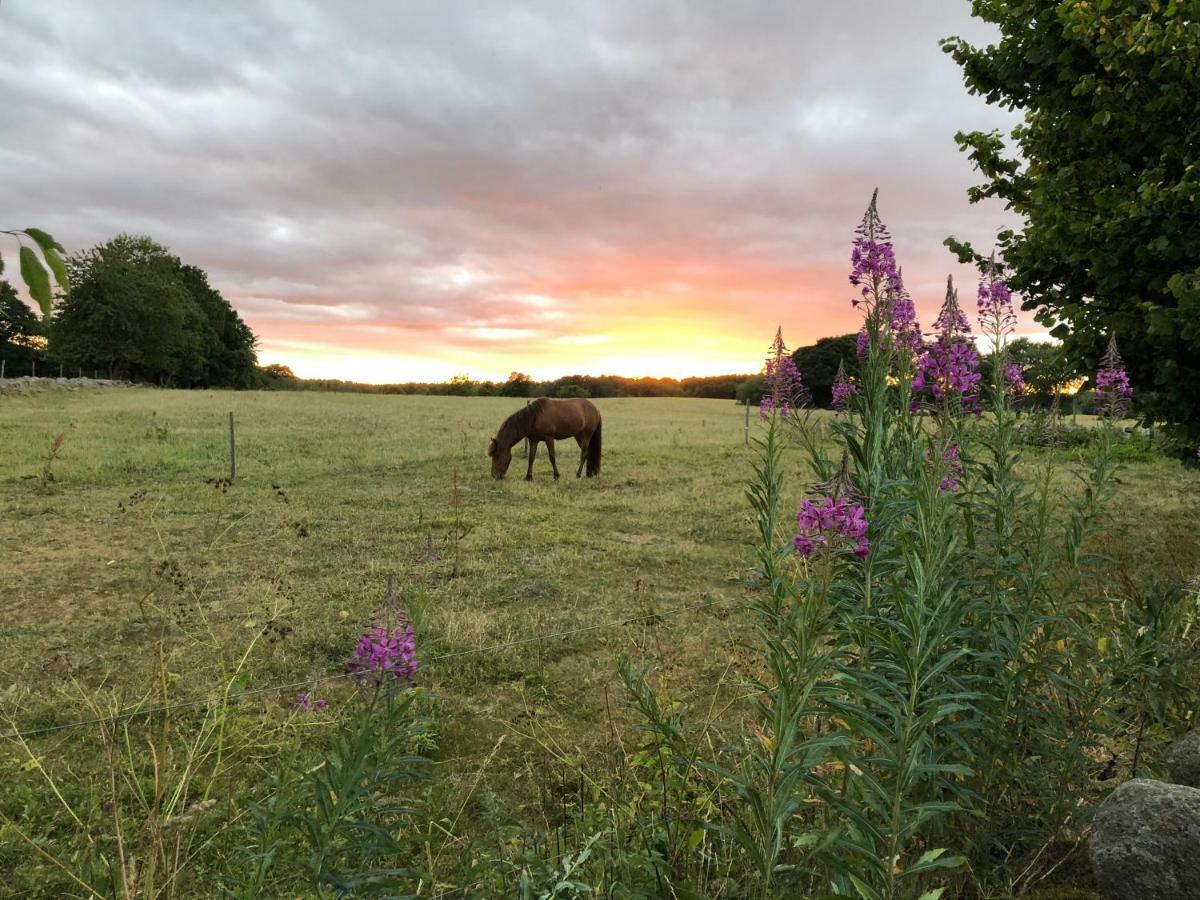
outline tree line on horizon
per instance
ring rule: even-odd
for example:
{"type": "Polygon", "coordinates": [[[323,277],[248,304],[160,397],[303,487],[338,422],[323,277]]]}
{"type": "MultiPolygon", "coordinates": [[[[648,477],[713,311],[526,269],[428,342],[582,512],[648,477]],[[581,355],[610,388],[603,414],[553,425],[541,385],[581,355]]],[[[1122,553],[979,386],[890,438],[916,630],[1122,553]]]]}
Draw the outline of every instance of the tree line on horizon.
{"type": "MultiPolygon", "coordinates": [[[[417,382],[373,384],[333,379],[306,379],[297,377],[287,365],[273,364],[262,367],[265,389],[408,395],[541,397],[564,398],[671,397],[734,400],[740,405],[758,406],[768,387],[764,373],[681,378],[574,375],[539,381],[522,372],[512,372],[506,381],[474,380],[464,374],[443,382],[417,382]]],[[[832,390],[841,366],[852,380],[858,377],[857,334],[823,337],[812,344],[795,349],[791,354],[814,407],[826,409],[831,408],[832,390]]],[[[1026,406],[1048,407],[1077,377],[1057,342],[1037,342],[1020,337],[1009,344],[1010,358],[1021,366],[1028,388],[1026,406]]]]}

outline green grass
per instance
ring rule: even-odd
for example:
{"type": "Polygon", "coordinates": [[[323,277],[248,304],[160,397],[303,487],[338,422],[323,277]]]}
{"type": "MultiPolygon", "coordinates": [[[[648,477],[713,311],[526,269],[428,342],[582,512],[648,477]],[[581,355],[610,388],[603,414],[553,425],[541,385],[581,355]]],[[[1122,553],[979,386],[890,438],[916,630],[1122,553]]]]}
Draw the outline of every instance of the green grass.
{"type": "MultiPolygon", "coordinates": [[[[58,725],[91,716],[83,697],[102,693],[112,705],[184,701],[220,691],[245,654],[243,688],[269,687],[339,671],[394,571],[398,594],[417,624],[422,683],[432,694],[439,766],[449,809],[463,808],[449,846],[488,838],[497,821],[545,817],[550,759],[598,759],[630,737],[613,659],[622,651],[653,668],[670,693],[715,716],[737,697],[741,677],[756,664],[738,610],[751,570],[742,409],[727,401],[628,398],[598,401],[605,422],[603,475],[576,481],[574,443],[560,446],[561,482],[553,482],[543,448],[531,485],[521,480],[525,462],[519,450],[507,481],[491,480],[485,449],[499,422],[521,402],[508,399],[297,393],[188,392],[127,388],[0,397],[0,686],[0,714],[22,730],[58,725]],[[238,422],[238,478],[230,488],[210,483],[227,475],[227,413],[238,422]],[[635,617],[640,621],[507,648],[493,645],[635,617]],[[38,477],[53,437],[67,435],[46,489],[38,477]],[[434,656],[480,650],[433,663],[434,656]],[[458,472],[460,509],[452,501],[458,472]]],[[[1191,577],[1200,566],[1194,531],[1200,479],[1149,454],[1123,469],[1110,525],[1096,548],[1110,556],[1113,579],[1169,572],[1191,577]]],[[[30,742],[48,772],[67,783],[84,771],[97,739],[87,728],[57,732],[30,742]]],[[[282,728],[294,691],[256,696],[239,707],[244,715],[282,728]]],[[[27,768],[0,799],[16,819],[35,790],[27,768]]],[[[35,823],[50,841],[70,842],[62,821],[35,823]]],[[[787,486],[792,509],[806,485],[798,470],[787,486]]],[[[349,687],[334,681],[318,691],[336,703],[349,687]]]]}

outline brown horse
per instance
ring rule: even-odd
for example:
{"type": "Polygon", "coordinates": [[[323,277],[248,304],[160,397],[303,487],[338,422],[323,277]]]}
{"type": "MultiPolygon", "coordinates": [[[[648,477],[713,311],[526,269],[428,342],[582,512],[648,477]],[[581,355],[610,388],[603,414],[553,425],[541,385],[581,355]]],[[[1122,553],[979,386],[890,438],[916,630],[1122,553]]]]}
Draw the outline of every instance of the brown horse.
{"type": "Polygon", "coordinates": [[[501,425],[487,452],[492,461],[491,470],[493,478],[503,479],[511,463],[513,446],[525,438],[530,441],[526,481],[532,480],[532,471],[538,443],[545,441],[556,481],[559,477],[556,461],[554,440],[574,438],[580,448],[581,454],[577,478],[586,470],[587,478],[599,474],[601,465],[601,416],[595,405],[585,398],[551,399],[542,397],[534,401],[507,418],[501,425]]]}

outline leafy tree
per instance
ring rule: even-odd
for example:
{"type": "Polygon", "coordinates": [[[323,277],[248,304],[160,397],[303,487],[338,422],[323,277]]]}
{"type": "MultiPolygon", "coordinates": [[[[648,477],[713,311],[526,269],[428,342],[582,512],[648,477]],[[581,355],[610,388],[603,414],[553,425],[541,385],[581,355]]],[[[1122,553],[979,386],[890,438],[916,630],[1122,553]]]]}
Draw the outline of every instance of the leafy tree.
{"type": "Polygon", "coordinates": [[[583,385],[576,383],[567,382],[558,386],[555,392],[555,396],[559,398],[586,398],[590,395],[588,389],[583,385]]]}
{"type": "Polygon", "coordinates": [[[452,395],[459,395],[463,396],[476,395],[478,392],[478,384],[472,380],[468,374],[452,376],[447,386],[446,393],[452,395]]]}
{"type": "Polygon", "coordinates": [[[501,396],[522,397],[527,397],[531,395],[533,387],[533,381],[531,377],[523,373],[514,371],[510,375],[505,384],[501,386],[500,391],[501,396]]]}
{"type": "Polygon", "coordinates": [[[793,352],[793,359],[816,407],[826,408],[830,407],[832,387],[836,379],[839,364],[844,363],[848,375],[857,374],[856,334],[849,334],[840,336],[820,338],[815,344],[799,348],[793,352]]]}
{"type": "Polygon", "coordinates": [[[205,324],[199,337],[203,345],[204,365],[200,383],[213,386],[248,388],[255,385],[256,338],[231,305],[208,283],[207,274],[199,268],[188,265],[180,265],[178,276],[202,312],[205,324]]]}
{"type": "Polygon", "coordinates": [[[762,397],[769,389],[764,375],[754,375],[746,378],[736,389],[735,400],[740,405],[751,405],[756,406],[760,404],[762,397]]]}
{"type": "Polygon", "coordinates": [[[112,373],[135,379],[168,382],[185,386],[251,387],[256,383],[254,336],[229,304],[208,284],[206,275],[196,267],[186,266],[161,245],[146,237],[121,235],[107,243],[71,257],[66,264],[75,289],[59,304],[51,330],[51,347],[57,357],[70,365],[102,366],[112,373]]]}
{"type": "MultiPolygon", "coordinates": [[[[1094,372],[1110,334],[1117,335],[1143,416],[1181,424],[1193,442],[1200,438],[1200,405],[1195,400],[1195,386],[1200,380],[1200,166],[1200,7],[1192,0],[1097,0],[1090,2],[972,0],[974,15],[999,27],[999,42],[979,48],[953,36],[942,45],[962,67],[969,90],[1004,108],[1023,111],[1023,121],[1011,132],[1011,147],[998,132],[958,133],[957,139],[985,180],[968,192],[972,202],[999,197],[1024,218],[1023,226],[999,232],[998,246],[1012,286],[1062,342],[1069,359],[1083,371],[1094,372]]],[[[971,245],[949,237],[947,243],[963,261],[983,261],[971,245]]]]}

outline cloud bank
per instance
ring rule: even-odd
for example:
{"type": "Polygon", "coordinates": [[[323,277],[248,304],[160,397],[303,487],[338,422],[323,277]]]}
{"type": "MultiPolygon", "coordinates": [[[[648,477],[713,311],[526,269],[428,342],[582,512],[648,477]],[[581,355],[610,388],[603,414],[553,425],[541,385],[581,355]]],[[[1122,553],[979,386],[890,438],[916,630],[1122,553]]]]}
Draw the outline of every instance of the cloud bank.
{"type": "Polygon", "coordinates": [[[804,2],[436,2],[92,3],[7,0],[0,7],[0,172],[4,173],[3,227],[34,225],[49,229],[69,248],[87,247],[122,231],[148,233],[209,274],[261,337],[263,360],[289,362],[301,374],[379,381],[534,373],[700,374],[753,369],[779,323],[792,345],[857,328],[846,278],[849,239],[874,186],[923,318],[932,321],[950,270],[973,296],[973,278],[940,244],[949,232],[984,242],[1009,219],[998,205],[968,206],[964,190],[976,177],[952,140],[956,129],[1007,127],[1012,118],[969,96],[937,40],[952,33],[987,40],[964,0],[804,2]]]}

